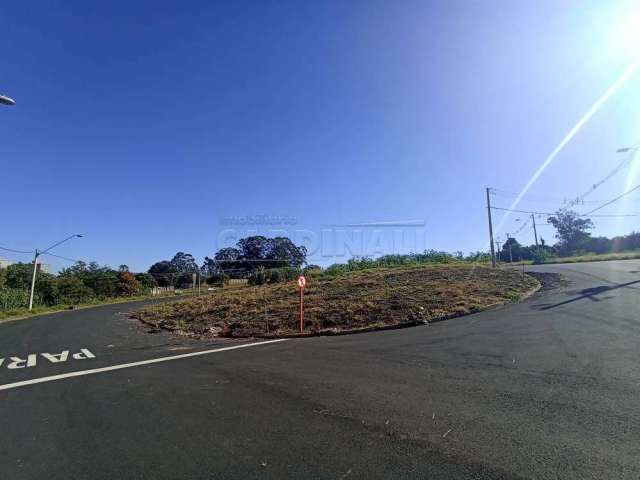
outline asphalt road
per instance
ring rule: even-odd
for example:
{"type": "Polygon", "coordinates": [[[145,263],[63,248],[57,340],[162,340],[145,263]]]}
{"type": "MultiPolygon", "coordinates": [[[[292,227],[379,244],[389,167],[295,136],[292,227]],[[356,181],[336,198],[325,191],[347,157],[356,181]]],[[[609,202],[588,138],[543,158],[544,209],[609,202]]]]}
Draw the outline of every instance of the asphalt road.
{"type": "Polygon", "coordinates": [[[627,261],[535,267],[530,270],[563,273],[568,284],[538,294],[523,303],[422,327],[357,335],[293,340],[227,350],[155,363],[136,362],[251,343],[226,340],[206,342],[180,339],[164,333],[151,334],[121,313],[130,306],[119,305],[56,314],[0,324],[0,460],[0,479],[71,479],[364,478],[474,478],[596,479],[640,478],[640,318],[640,261],[627,261]],[[51,382],[1,387],[54,375],[63,376],[51,382]],[[69,378],[64,374],[101,368],[105,370],[69,378]],[[135,364],[115,371],[109,367],[131,363],[135,364]]]}

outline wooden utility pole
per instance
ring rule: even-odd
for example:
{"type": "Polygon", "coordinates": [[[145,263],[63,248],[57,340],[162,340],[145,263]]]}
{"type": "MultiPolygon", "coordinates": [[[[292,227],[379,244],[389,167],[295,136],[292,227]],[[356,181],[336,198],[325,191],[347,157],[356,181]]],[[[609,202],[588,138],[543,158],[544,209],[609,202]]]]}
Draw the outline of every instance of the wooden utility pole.
{"type": "Polygon", "coordinates": [[[490,189],[488,186],[486,189],[487,208],[489,229],[491,255],[492,267],[496,267],[496,260],[495,255],[493,235],[492,218],[491,214],[490,193],[490,189]]]}
{"type": "Polygon", "coordinates": [[[535,218],[534,214],[532,212],[531,216],[533,224],[533,228],[535,241],[536,248],[537,250],[539,249],[537,233],[536,227],[535,218]]]}
{"type": "Polygon", "coordinates": [[[507,233],[507,241],[509,252],[509,260],[511,264],[512,262],[512,249],[510,239],[510,234],[507,233]]]}

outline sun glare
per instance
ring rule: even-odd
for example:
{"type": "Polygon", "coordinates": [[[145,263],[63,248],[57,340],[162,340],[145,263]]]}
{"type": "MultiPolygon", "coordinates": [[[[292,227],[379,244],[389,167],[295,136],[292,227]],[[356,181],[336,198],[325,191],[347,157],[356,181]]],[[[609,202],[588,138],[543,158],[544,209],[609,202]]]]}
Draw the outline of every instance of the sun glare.
{"type": "Polygon", "coordinates": [[[612,32],[612,44],[615,49],[622,52],[631,58],[636,59],[640,59],[640,12],[620,17],[619,21],[615,26],[612,32]]]}

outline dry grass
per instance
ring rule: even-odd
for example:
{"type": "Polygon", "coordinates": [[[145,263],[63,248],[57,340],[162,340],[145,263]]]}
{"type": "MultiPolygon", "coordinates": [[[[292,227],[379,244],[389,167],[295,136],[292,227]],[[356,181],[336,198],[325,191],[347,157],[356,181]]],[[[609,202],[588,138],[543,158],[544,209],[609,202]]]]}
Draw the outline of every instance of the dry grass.
{"type": "Polygon", "coordinates": [[[593,262],[601,261],[622,260],[640,259],[640,252],[636,251],[629,252],[623,252],[603,254],[587,254],[578,256],[564,257],[556,257],[543,262],[545,264],[570,263],[593,262]]]}
{"type": "MultiPolygon", "coordinates": [[[[448,265],[376,269],[354,272],[334,277],[322,276],[311,279],[305,292],[305,329],[316,332],[337,331],[432,321],[438,319],[477,311],[492,305],[516,300],[539,284],[535,279],[511,270],[493,269],[482,266],[448,265]]],[[[299,297],[295,282],[226,290],[185,301],[150,307],[132,313],[133,317],[155,326],[201,336],[231,336],[235,337],[285,335],[297,332],[299,328],[299,297]]]]}

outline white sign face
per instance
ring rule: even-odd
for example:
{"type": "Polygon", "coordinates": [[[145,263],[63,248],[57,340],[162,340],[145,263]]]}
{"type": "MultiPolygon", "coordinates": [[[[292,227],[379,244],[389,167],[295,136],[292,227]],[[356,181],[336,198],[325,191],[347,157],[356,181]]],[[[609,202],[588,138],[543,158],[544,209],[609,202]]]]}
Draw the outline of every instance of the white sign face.
{"type": "MultiPolygon", "coordinates": [[[[22,369],[26,367],[35,367],[37,364],[38,354],[28,354],[26,358],[16,357],[9,357],[6,367],[8,370],[22,369]]],[[[70,350],[65,350],[60,353],[41,353],[40,357],[51,363],[60,363],[68,361],[70,350]]],[[[73,360],[85,360],[95,358],[95,355],[87,349],[83,348],[78,352],[70,355],[73,360]]],[[[0,357],[0,368],[5,362],[5,358],[0,357]]]]}
{"type": "Polygon", "coordinates": [[[304,289],[306,285],[306,279],[302,274],[300,277],[299,275],[297,282],[300,289],[304,289]]]}

